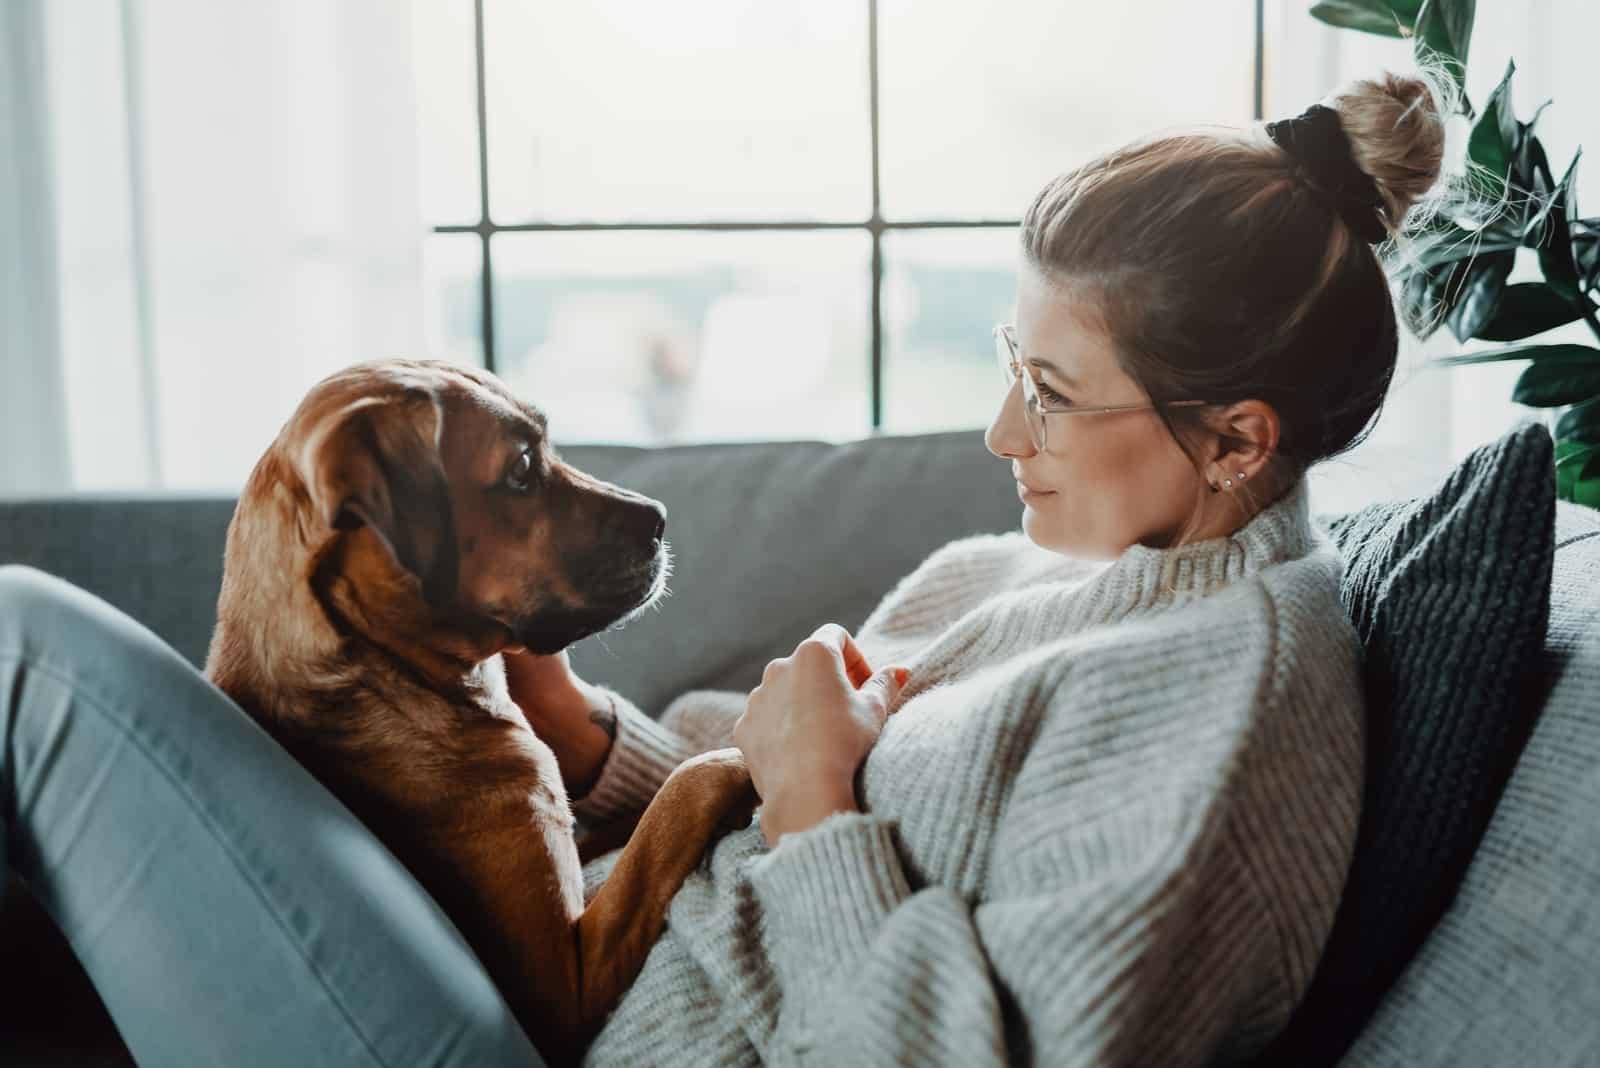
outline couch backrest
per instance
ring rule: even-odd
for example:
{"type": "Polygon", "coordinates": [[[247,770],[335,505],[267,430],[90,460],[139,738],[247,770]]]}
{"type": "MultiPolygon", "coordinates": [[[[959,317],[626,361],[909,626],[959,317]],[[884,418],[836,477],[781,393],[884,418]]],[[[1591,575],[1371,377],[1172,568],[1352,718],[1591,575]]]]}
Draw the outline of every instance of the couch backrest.
{"type": "Polygon", "coordinates": [[[203,665],[213,625],[221,579],[226,528],[235,504],[232,498],[86,496],[69,498],[0,502],[0,563],[24,563],[63,577],[107,600],[153,630],[198,667],[203,665]]]}
{"type": "MultiPolygon", "coordinates": [[[[670,597],[626,628],[586,640],[573,648],[574,664],[586,677],[612,685],[652,712],[683,691],[697,687],[754,686],[767,659],[786,653],[823,621],[856,627],[886,590],[940,544],[965,534],[1013,529],[1022,513],[1008,465],[986,452],[980,432],[872,438],[839,446],[813,442],[700,445],[652,449],[606,446],[567,446],[561,455],[583,471],[659,498],[669,509],[667,535],[676,559],[670,597]]],[[[77,583],[142,621],[198,666],[203,664],[212,628],[232,499],[90,497],[0,503],[0,562],[28,563],[77,583]]]]}

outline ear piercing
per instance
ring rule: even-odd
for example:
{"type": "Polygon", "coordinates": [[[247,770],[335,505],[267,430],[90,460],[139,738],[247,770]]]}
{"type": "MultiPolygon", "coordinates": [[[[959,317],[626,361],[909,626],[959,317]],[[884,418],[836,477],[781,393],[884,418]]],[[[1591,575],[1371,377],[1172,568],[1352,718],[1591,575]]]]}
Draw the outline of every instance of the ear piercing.
{"type": "MultiPolygon", "coordinates": [[[[1246,479],[1246,473],[1242,472],[1236,472],[1236,478],[1242,482],[1246,479]]],[[[1233,484],[1233,479],[1225,479],[1223,484],[1225,488],[1232,488],[1233,484]]],[[[1213,482],[1210,486],[1211,491],[1214,493],[1219,491],[1219,487],[1213,482]]]]}

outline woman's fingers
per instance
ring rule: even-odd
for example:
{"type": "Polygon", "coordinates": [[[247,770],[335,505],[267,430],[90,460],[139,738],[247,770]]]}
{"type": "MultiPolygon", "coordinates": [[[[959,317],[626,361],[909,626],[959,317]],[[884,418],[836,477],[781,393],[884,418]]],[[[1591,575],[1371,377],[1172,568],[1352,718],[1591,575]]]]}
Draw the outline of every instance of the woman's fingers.
{"type": "Polygon", "coordinates": [[[847,676],[854,687],[859,688],[873,675],[873,669],[854,640],[847,635],[842,650],[847,676]]]}
{"type": "Polygon", "coordinates": [[[846,629],[837,623],[829,623],[817,628],[812,637],[837,649],[841,655],[846,676],[853,687],[858,689],[873,675],[873,670],[862,651],[846,629]]]}

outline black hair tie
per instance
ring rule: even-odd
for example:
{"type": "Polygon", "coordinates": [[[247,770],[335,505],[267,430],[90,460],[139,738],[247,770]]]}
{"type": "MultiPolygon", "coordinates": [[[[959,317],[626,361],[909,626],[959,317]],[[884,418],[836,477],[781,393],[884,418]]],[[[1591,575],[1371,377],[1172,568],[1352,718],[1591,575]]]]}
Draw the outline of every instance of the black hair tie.
{"type": "Polygon", "coordinates": [[[1356,164],[1336,110],[1317,104],[1310,107],[1297,117],[1266,123],[1268,136],[1303,167],[1314,190],[1328,198],[1341,216],[1363,240],[1370,244],[1381,242],[1388,234],[1379,215],[1384,206],[1376,182],[1356,164]]]}

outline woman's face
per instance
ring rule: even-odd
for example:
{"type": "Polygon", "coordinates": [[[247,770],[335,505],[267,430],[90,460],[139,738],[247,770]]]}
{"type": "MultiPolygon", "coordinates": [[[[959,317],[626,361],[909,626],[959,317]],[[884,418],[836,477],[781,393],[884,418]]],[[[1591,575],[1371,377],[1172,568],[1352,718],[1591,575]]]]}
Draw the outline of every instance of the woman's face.
{"type": "MultiPolygon", "coordinates": [[[[1081,559],[1113,559],[1134,542],[1164,548],[1178,536],[1205,490],[1193,466],[1154,410],[1046,415],[1048,452],[1035,448],[1026,425],[1021,384],[1012,385],[985,436],[989,451],[1010,461],[1024,507],[1023,530],[1039,546],[1081,559]]],[[[1111,341],[1097,324],[1094,309],[1025,262],[1019,272],[1015,334],[1023,366],[1036,379],[1045,408],[1148,403],[1150,398],[1118,366],[1111,341]]]]}

